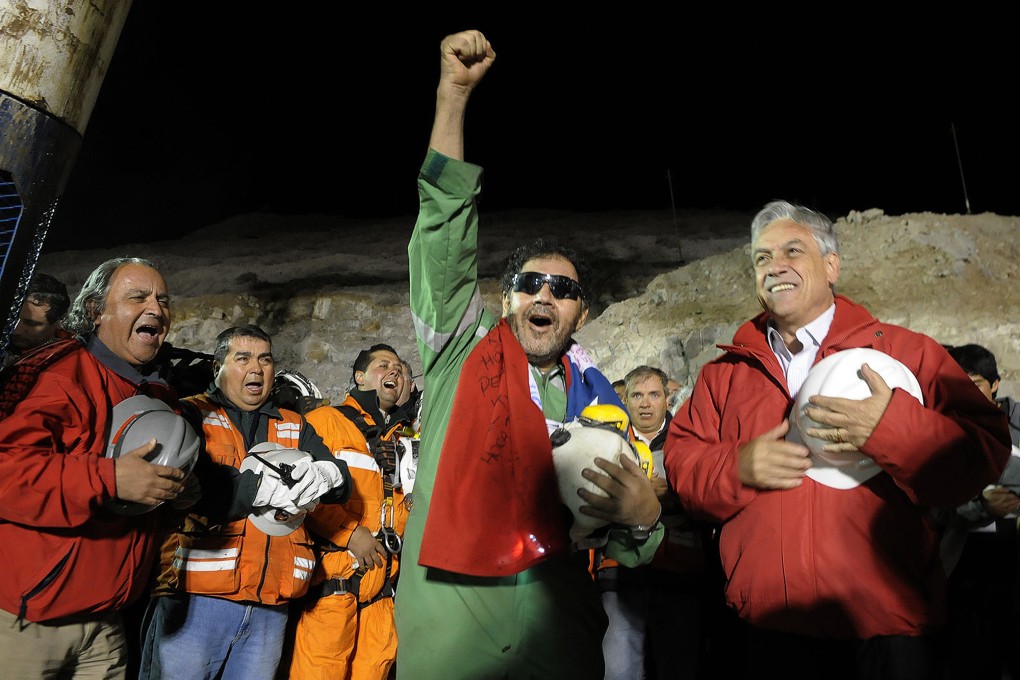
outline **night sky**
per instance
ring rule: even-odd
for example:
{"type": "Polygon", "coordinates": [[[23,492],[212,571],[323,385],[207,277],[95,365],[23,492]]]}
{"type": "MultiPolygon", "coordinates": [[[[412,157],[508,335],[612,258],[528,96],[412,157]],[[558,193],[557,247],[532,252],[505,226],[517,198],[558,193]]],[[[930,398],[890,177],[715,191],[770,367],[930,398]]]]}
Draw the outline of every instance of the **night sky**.
{"type": "Polygon", "coordinates": [[[438,73],[438,42],[448,33],[475,26],[487,34],[499,56],[468,110],[467,158],[486,167],[484,209],[549,208],[579,210],[699,208],[753,211],[774,197],[803,202],[836,218],[856,209],[881,208],[890,214],[917,211],[963,213],[969,211],[1020,215],[1020,136],[1013,98],[1016,58],[992,33],[998,19],[985,16],[986,31],[976,40],[961,17],[942,17],[941,29],[889,26],[885,19],[832,26],[795,27],[774,16],[750,17],[720,33],[720,16],[647,13],[583,15],[550,19],[523,7],[482,16],[407,14],[390,6],[345,13],[346,3],[297,3],[283,14],[278,3],[204,3],[200,13],[188,3],[134,2],[87,129],[82,148],[47,242],[47,249],[77,248],[170,238],[246,212],[317,213],[362,218],[414,215],[418,203],[414,178],[427,145],[438,73]]]}

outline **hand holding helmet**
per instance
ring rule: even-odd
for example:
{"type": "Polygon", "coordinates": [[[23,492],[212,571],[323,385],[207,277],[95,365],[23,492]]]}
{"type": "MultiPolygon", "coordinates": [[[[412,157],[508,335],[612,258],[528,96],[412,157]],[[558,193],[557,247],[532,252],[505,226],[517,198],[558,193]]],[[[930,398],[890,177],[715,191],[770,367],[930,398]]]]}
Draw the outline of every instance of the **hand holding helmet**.
{"type": "Polygon", "coordinates": [[[150,511],[167,501],[185,494],[181,507],[187,507],[197,501],[200,491],[193,482],[186,485],[186,478],[194,466],[199,454],[200,440],[192,426],[162,401],[141,394],[127,398],[114,406],[111,416],[111,428],[107,443],[106,457],[115,459],[116,497],[107,501],[104,506],[116,513],[124,515],[139,515],[150,511]]]}
{"type": "Polygon", "coordinates": [[[118,514],[135,515],[151,511],[166,501],[174,499],[185,489],[184,482],[187,471],[172,467],[151,463],[148,459],[159,446],[155,438],[145,444],[120,454],[115,463],[116,497],[107,502],[106,506],[118,514]]]}
{"type": "Polygon", "coordinates": [[[581,547],[596,547],[605,543],[605,537],[589,540],[593,532],[612,523],[613,509],[606,512],[596,509],[599,516],[590,514],[595,498],[608,499],[615,509],[615,499],[597,482],[585,477],[585,469],[595,469],[604,477],[605,468],[599,469],[596,458],[601,458],[615,469],[618,462],[625,458],[633,462],[633,467],[640,471],[652,502],[658,506],[637,450],[627,437],[629,419],[625,411],[616,405],[606,404],[586,407],[580,417],[556,430],[551,436],[553,461],[562,502],[572,511],[574,521],[570,531],[571,542],[581,547]],[[579,490],[584,490],[587,500],[579,495],[579,490]],[[587,507],[589,512],[581,511],[582,506],[587,507]]]}
{"type": "Polygon", "coordinates": [[[248,517],[255,527],[270,536],[284,536],[294,531],[303,523],[308,511],[295,505],[292,499],[291,472],[303,461],[311,461],[311,454],[300,450],[287,448],[275,443],[265,442],[252,447],[242,462],[240,469],[242,474],[249,471],[261,477],[260,484],[253,502],[253,510],[248,517]]]}
{"type": "Polygon", "coordinates": [[[798,393],[790,419],[790,430],[786,438],[791,441],[804,444],[811,451],[812,467],[805,473],[816,481],[834,488],[850,489],[880,473],[881,469],[873,460],[860,451],[882,417],[892,397],[894,388],[902,390],[924,404],[923,394],[916,378],[905,365],[885,353],[869,348],[852,348],[831,354],[813,366],[798,393]]]}

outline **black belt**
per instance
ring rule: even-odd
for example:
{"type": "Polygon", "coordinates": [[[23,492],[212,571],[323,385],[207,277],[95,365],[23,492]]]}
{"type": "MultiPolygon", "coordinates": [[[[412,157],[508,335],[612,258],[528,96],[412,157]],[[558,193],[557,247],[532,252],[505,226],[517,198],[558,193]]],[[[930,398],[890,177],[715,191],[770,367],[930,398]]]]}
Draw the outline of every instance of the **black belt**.
{"type": "Polygon", "coordinates": [[[317,599],[334,595],[350,593],[357,595],[361,576],[357,574],[350,579],[335,578],[329,579],[318,584],[310,587],[307,596],[311,599],[317,599]]]}
{"type": "MultiPolygon", "coordinates": [[[[359,598],[359,588],[362,575],[357,573],[349,579],[337,578],[332,578],[310,587],[306,596],[310,600],[316,600],[333,595],[352,594],[359,598]]],[[[394,589],[391,582],[387,579],[379,593],[368,602],[359,602],[358,607],[360,609],[387,597],[392,598],[394,594],[394,589]]]]}

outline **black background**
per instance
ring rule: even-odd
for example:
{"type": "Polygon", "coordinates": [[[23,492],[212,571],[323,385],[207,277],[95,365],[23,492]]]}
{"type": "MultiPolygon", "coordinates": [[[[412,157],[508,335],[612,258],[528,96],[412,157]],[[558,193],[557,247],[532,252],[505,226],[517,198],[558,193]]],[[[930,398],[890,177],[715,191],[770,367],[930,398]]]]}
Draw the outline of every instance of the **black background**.
{"type": "Polygon", "coordinates": [[[753,211],[775,197],[805,203],[837,218],[852,210],[1020,213],[1014,41],[995,39],[1005,16],[918,15],[893,26],[887,16],[836,16],[823,25],[810,15],[749,14],[735,7],[644,9],[639,5],[549,17],[556,5],[514,6],[514,10],[409,12],[387,5],[354,8],[348,3],[133,3],[46,246],[54,250],[173,238],[237,214],[258,211],[331,214],[360,218],[415,215],[415,176],[427,144],[438,74],[438,42],[449,32],[475,27],[484,31],[499,56],[467,113],[467,156],[486,168],[484,209],[547,208],[574,210],[717,208],[753,211]]]}

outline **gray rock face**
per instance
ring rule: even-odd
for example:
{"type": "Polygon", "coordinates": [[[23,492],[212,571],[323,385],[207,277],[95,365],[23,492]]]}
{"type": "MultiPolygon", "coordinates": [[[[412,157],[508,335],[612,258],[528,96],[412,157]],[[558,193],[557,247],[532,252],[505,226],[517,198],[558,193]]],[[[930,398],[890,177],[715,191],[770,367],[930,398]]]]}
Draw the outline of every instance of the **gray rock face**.
{"type": "MultiPolygon", "coordinates": [[[[273,335],[278,367],[301,371],[335,402],[341,400],[351,377],[351,364],[360,350],[380,341],[391,345],[420,371],[408,301],[407,245],[414,218],[357,222],[320,216],[279,216],[257,214],[240,216],[177,240],[129,245],[117,249],[44,252],[36,269],[62,278],[74,295],[91,269],[110,257],[130,255],[155,259],[167,279],[173,299],[172,344],[210,352],[217,333],[233,324],[258,323],[273,335]]],[[[499,279],[505,258],[516,244],[541,235],[554,235],[577,246],[593,260],[602,285],[589,322],[576,336],[610,379],[620,378],[638,364],[658,365],[682,383],[692,383],[702,365],[719,354],[715,344],[729,342],[736,328],[757,311],[748,245],[750,214],[717,212],[653,212],[566,213],[535,211],[483,214],[479,263],[482,293],[494,312],[499,309],[499,279]]],[[[863,304],[878,318],[919,331],[947,344],[982,343],[997,355],[1002,376],[1001,395],[1020,396],[1020,292],[1020,218],[994,215],[945,215],[926,213],[888,216],[878,209],[852,213],[838,221],[843,262],[838,291],[863,304]]]]}
{"type": "MultiPolygon", "coordinates": [[[[1017,395],[1020,304],[1019,218],[988,214],[961,216],[924,213],[888,217],[878,210],[852,213],[838,221],[843,268],[837,290],[867,307],[879,319],[924,333],[944,344],[982,343],[997,355],[1002,380],[1000,395],[1017,395]]],[[[610,306],[596,321],[577,335],[606,374],[615,379],[640,362],[659,366],[682,383],[693,380],[701,366],[719,354],[714,344],[729,341],[740,323],[761,310],[754,296],[749,245],[744,245],[657,276],[642,294],[610,306]]]]}

